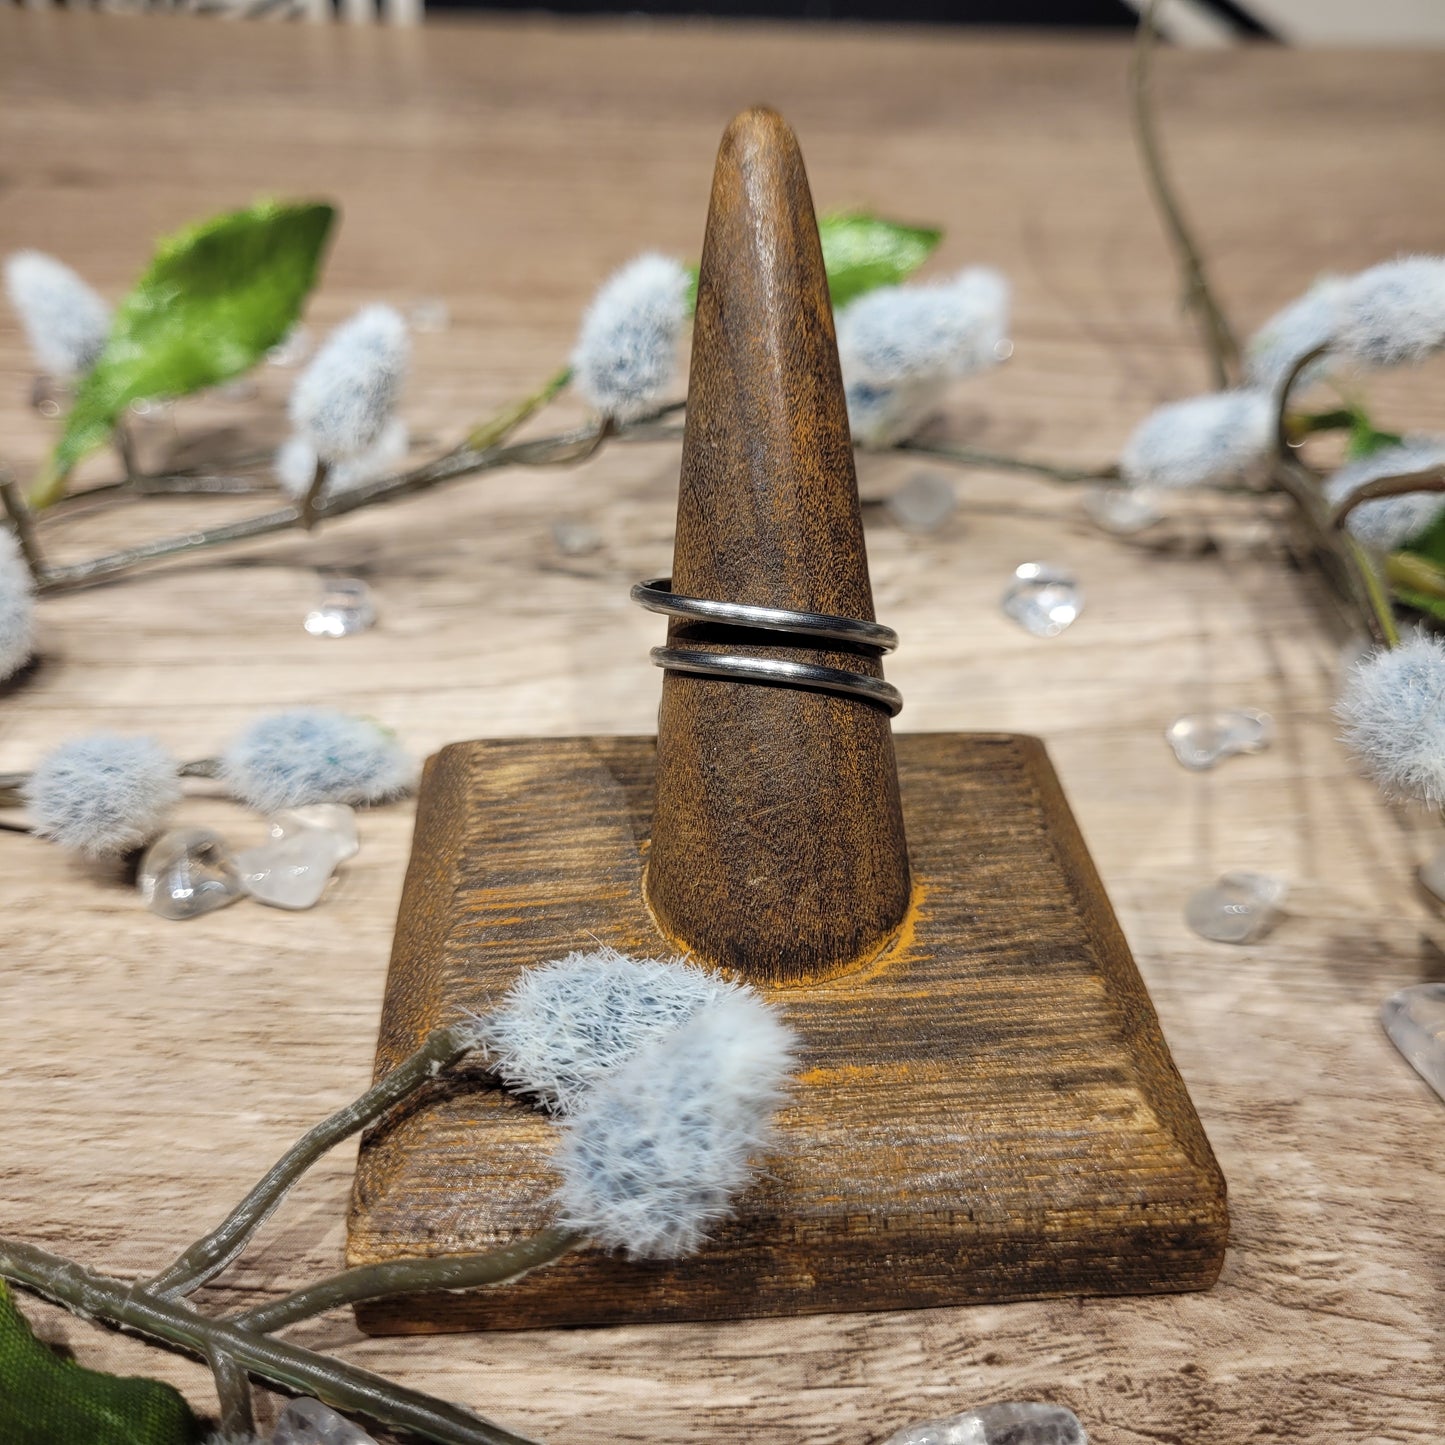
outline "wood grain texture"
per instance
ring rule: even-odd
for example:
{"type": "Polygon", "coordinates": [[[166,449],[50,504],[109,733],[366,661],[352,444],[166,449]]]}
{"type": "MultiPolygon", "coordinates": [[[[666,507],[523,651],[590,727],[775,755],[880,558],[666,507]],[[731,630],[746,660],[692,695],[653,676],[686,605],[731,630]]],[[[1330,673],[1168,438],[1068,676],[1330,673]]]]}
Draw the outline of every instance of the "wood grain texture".
{"type": "MultiPolygon", "coordinates": [[[[1175,501],[1158,533],[1126,544],[1087,524],[1078,491],[988,472],[956,473],[960,512],[937,534],[910,537],[870,505],[928,462],[859,458],[875,602],[905,641],[887,669],[907,698],[902,730],[999,730],[1043,735],[1230,1187],[1231,1243],[1218,1285],[1203,1293],[732,1322],[382,1339],[362,1337],[348,1313],[299,1326],[295,1337],[561,1445],[869,1445],[910,1420],[997,1398],[1055,1398],[1075,1407],[1100,1445],[1437,1445],[1445,1398],[1441,1105],[1378,1030],[1377,1005],[1392,989],[1444,975],[1441,925],[1415,895],[1411,873],[1440,843],[1435,819],[1386,807],[1348,764],[1329,713],[1345,631],[1312,572],[1293,567],[1278,515],[1226,500],[1175,501]],[[1237,950],[1196,939],[1181,919],[1189,890],[1234,866],[1288,876],[1288,919],[1266,941],[1237,950]],[[1280,725],[1274,748],[1203,775],[1180,770],[1159,735],[1177,714],[1214,705],[1264,707],[1280,725]],[[996,608],[1007,575],[1027,558],[1072,565],[1088,592],[1080,622],[1050,643],[1026,638],[996,608]]],[[[1209,384],[1128,144],[1121,45],[878,30],[500,21],[415,29],[276,27],[0,9],[0,251],[35,245],[61,255],[113,299],[136,278],[156,234],[262,193],[334,196],[345,218],[308,321],[315,335],[370,300],[446,299],[451,329],[418,338],[405,418],[445,443],[554,372],[601,277],[644,248],[694,258],[719,130],[739,107],[765,97],[797,126],[820,208],[863,205],[947,231],[930,275],[997,263],[1015,283],[1014,360],[949,396],[949,436],[1082,465],[1108,461],[1151,406],[1209,384]]],[[[631,582],[667,569],[677,502],[676,446],[611,448],[585,469],[480,480],[334,527],[43,603],[40,671],[0,699],[0,770],[26,767],[56,739],[102,728],[155,733],[186,756],[211,752],[262,707],[327,702],[382,718],[422,757],[462,737],[653,732],[660,680],[645,658],[665,629],[626,600],[631,582]],[[368,576],[381,609],[376,630],[335,644],[303,633],[319,564],[368,576]],[[604,546],[587,558],[559,555],[549,531],[559,517],[595,524],[604,546]]],[[[128,890],[24,837],[0,832],[0,1219],[5,1230],[125,1274],[154,1271],[212,1224],[299,1133],[367,1085],[413,820],[406,804],[361,817],[362,848],[322,907],[302,915],[242,905],[182,926],[140,912],[128,890]]],[[[1437,138],[1445,124],[1439,56],[1269,49],[1158,55],[1166,140],[1226,302],[1247,331],[1318,274],[1439,247],[1445,227],[1437,138]]],[[[356,1155],[343,1149],[312,1173],[205,1306],[241,1309],[339,1267],[356,1155]]],[[[26,1301],[27,1310],[89,1365],[170,1378],[202,1407],[214,1400],[205,1368],[26,1301]]],[[[147,453],[211,427],[280,437],[291,372],[264,369],[252,402],[198,402],[140,430],[147,453]]],[[[28,409],[29,364],[16,326],[0,305],[0,456],[23,477],[39,462],[54,426],[28,409]]],[[[67,559],[195,525],[198,505],[158,503],[68,522],[51,543],[67,559]]],[[[1373,379],[1372,411],[1395,429],[1439,429],[1443,369],[1373,379]]],[[[249,846],[264,830],[233,805],[198,797],[184,814],[249,846]]],[[[217,501],[203,519],[250,510],[217,501]]]]}
{"type": "MultiPolygon", "coordinates": [[[[796,138],[776,112],[755,108],[731,122],[719,148],[701,262],[672,572],[674,592],[692,596],[874,621],[845,399],[812,198],[796,138]]],[[[668,936],[699,957],[755,981],[794,981],[837,973],[883,946],[909,906],[909,871],[888,714],[874,703],[814,690],[736,682],[669,671],[664,680],[659,718],[657,807],[646,884],[647,899],[668,936]]],[[[869,648],[807,646],[781,635],[671,619],[668,646],[785,659],[882,677],[881,658],[869,648]]]]}
{"type": "MultiPolygon", "coordinates": [[[[506,1288],[363,1305],[357,1315],[370,1332],[508,1328],[884,1309],[1080,1294],[1146,1293],[1209,1287],[1220,1272],[1228,1226],[1222,1179],[1044,750],[1033,738],[923,733],[898,739],[901,792],[910,830],[918,902],[898,941],[868,966],[818,984],[782,984],[766,994],[802,1039],[798,1086],[779,1118],[779,1144],[760,1180],[695,1258],[636,1264],[590,1249],[506,1288]]],[[[486,740],[447,748],[429,765],[382,1018],[377,1077],[397,1066],[434,1027],[488,1007],[531,962],[599,942],[642,957],[661,949],[641,898],[653,806],[655,751],[652,739],[486,740]]],[[[553,1124],[482,1079],[414,1107],[370,1133],[361,1150],[349,1232],[349,1263],[481,1250],[531,1234],[551,1223],[553,1124]]]]}

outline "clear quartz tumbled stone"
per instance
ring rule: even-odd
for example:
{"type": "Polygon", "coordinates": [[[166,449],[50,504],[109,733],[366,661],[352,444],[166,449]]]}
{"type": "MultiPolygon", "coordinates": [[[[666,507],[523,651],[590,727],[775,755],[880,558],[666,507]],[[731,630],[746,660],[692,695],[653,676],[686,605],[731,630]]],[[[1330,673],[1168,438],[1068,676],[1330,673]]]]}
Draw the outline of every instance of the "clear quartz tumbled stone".
{"type": "Polygon", "coordinates": [[[1241,945],[1256,942],[1272,931],[1282,916],[1281,905],[1287,891],[1287,884],[1280,877],[1251,871],[1237,871],[1222,875],[1216,882],[1198,890],[1190,897],[1185,909],[1185,921],[1196,934],[1211,941],[1241,945]]]}
{"type": "Polygon", "coordinates": [[[421,333],[438,333],[447,330],[450,323],[450,311],[446,301],[438,297],[429,297],[415,302],[409,310],[407,319],[412,330],[421,333]]]}
{"type": "Polygon", "coordinates": [[[1018,565],[1010,584],[1003,593],[1000,604],[1004,612],[1026,630],[1038,637],[1055,637],[1073,624],[1083,609],[1083,595],[1073,574],[1065,569],[1043,562],[1029,562],[1018,565]]]}
{"type": "Polygon", "coordinates": [[[1140,532],[1162,520],[1162,514],[1154,507],[1149,493],[1145,490],[1123,485],[1102,484],[1090,488],[1084,497],[1084,509],[1091,521],[1102,530],[1117,536],[1130,536],[1140,532]]]}
{"type": "Polygon", "coordinates": [[[1260,752],[1268,748],[1273,738],[1273,722],[1267,713],[1249,709],[1211,711],[1181,716],[1166,729],[1165,736],[1180,763],[1190,770],[1210,770],[1227,758],[1239,754],[1260,752]]]}
{"type": "Polygon", "coordinates": [[[179,921],[197,917],[233,903],[243,894],[238,868],[223,838],[206,828],[181,828],[167,831],[150,844],[140,862],[136,885],[143,901],[151,911],[166,919],[179,921]]]}
{"type": "Polygon", "coordinates": [[[325,829],[305,828],[238,853],[236,861],[242,886],[255,900],[271,906],[298,911],[308,910],[319,902],[334,874],[338,860],[336,840],[325,829]]]}
{"type": "Polygon", "coordinates": [[[336,1412],[317,1400],[303,1397],[290,1401],[280,1415],[270,1445],[376,1445],[374,1438],[336,1412]]]}
{"type": "Polygon", "coordinates": [[[1413,986],[1399,991],[1386,1000],[1380,1011],[1381,1021],[1388,1036],[1403,1056],[1441,1098],[1445,1100],[1445,983],[1435,982],[1413,986]]]}
{"type": "Polygon", "coordinates": [[[886,499],[885,508],[893,521],[901,530],[916,534],[928,534],[937,531],[957,509],[957,499],[951,479],[932,472],[919,472],[912,476],[886,499]]]}
{"type": "Polygon", "coordinates": [[[329,803],[309,805],[282,811],[267,818],[270,840],[279,841],[307,832],[319,831],[330,838],[337,863],[351,859],[359,850],[359,844],[355,810],[344,804],[329,803]]]}
{"type": "Polygon", "coordinates": [[[308,612],[304,620],[305,631],[315,636],[339,638],[367,630],[375,624],[377,614],[368,585],[362,579],[351,577],[331,577],[323,579],[323,598],[317,607],[308,612]]]}
{"type": "Polygon", "coordinates": [[[888,1438],[883,1445],[1087,1445],[1087,1432],[1073,1412],[1062,1406],[1036,1402],[1002,1402],[941,1419],[926,1421],[904,1428],[888,1438]]]}
{"type": "Polygon", "coordinates": [[[551,529],[554,544],[562,556],[583,556],[597,552],[603,545],[602,535],[596,527],[585,521],[563,518],[554,522],[551,529]]]}

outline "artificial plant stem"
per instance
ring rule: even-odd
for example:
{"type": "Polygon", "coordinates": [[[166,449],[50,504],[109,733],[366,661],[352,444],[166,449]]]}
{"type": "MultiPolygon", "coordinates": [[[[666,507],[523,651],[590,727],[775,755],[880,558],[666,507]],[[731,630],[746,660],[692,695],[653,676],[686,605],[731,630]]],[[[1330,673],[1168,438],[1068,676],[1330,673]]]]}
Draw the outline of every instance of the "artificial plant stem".
{"type": "Polygon", "coordinates": [[[223,1437],[240,1439],[250,1434],[254,1429],[253,1404],[249,1379],[246,1372],[229,1353],[217,1348],[207,1349],[206,1357],[215,1381],[219,1407],[221,1433],[223,1437]]]}
{"type": "Polygon", "coordinates": [[[476,1046],[475,1028],[467,1023],[459,1023],[434,1031],[418,1050],[350,1104],[313,1128],[285,1153],[217,1227],[188,1248],[172,1265],[148,1283],[160,1297],[188,1295],[233,1261],[303,1173],[336,1144],[362,1130],[476,1046]]]}
{"type": "Polygon", "coordinates": [[[1347,519],[1356,508],[1371,500],[1422,492],[1445,492],[1445,467],[1433,466],[1412,471],[1399,473],[1374,479],[1351,492],[1339,505],[1333,515],[1333,525],[1338,528],[1343,527],[1347,519]]]}
{"type": "Polygon", "coordinates": [[[555,1261],[586,1242],[584,1236],[555,1225],[518,1242],[484,1253],[423,1258],[403,1258],[349,1269],[269,1303],[232,1317],[236,1325],[261,1333],[270,1333],[341,1306],[377,1299],[443,1290],[457,1290],[504,1284],[555,1261]]]}
{"type": "Polygon", "coordinates": [[[128,484],[136,478],[139,469],[136,464],[134,450],[131,437],[126,424],[122,421],[115,424],[112,434],[112,440],[115,452],[122,465],[125,480],[128,484]]]}
{"type": "Polygon", "coordinates": [[[1398,641],[1398,630],[1391,605],[1372,560],[1352,537],[1335,529],[1329,508],[1318,487],[1318,480],[1291,452],[1287,451],[1276,461],[1275,477],[1279,487],[1293,499],[1321,551],[1335,559],[1352,601],[1376,644],[1393,647],[1398,641]]]}
{"type": "Polygon", "coordinates": [[[484,451],[501,443],[519,427],[554,399],[572,381],[573,369],[568,366],[557,372],[532,393],[508,407],[486,422],[480,424],[469,433],[459,450],[484,451]]]}
{"type": "Polygon", "coordinates": [[[1115,480],[1119,475],[1117,466],[1112,465],[1095,469],[1080,469],[1057,465],[986,451],[942,444],[905,440],[885,449],[923,455],[957,463],[991,469],[1026,472],[1061,482],[1097,482],[1115,480]]]}
{"type": "MultiPolygon", "coordinates": [[[[322,496],[314,505],[317,518],[333,517],[419,493],[451,480],[512,465],[539,466],[576,465],[590,458],[614,432],[614,423],[604,420],[601,424],[554,436],[481,452],[463,451],[452,453],[397,476],[382,478],[338,494],[322,496]]],[[[288,506],[251,518],[138,545],[77,563],[48,568],[42,590],[54,590],[81,585],[120,574],[146,562],[286,531],[296,527],[302,511],[296,506],[288,506]]],[[[638,422],[643,423],[674,409],[670,406],[638,422]]]]}
{"type": "Polygon", "coordinates": [[[32,514],[25,502],[18,486],[12,478],[7,476],[0,480],[0,499],[15,534],[18,546],[34,583],[38,587],[44,583],[47,571],[45,562],[35,534],[32,514]]]}
{"type": "Polygon", "coordinates": [[[232,1322],[204,1317],[185,1302],[160,1297],[144,1286],[106,1276],[25,1243],[0,1238],[0,1276],[87,1317],[139,1333],[206,1360],[216,1353],[228,1355],[241,1370],[292,1391],[310,1395],[339,1410],[359,1414],[443,1445],[534,1445],[529,1441],[463,1408],[413,1391],[343,1362],[236,1326],[232,1322]]]}
{"type": "Polygon", "coordinates": [[[1184,284],[1184,303],[1198,321],[1213,370],[1215,385],[1222,390],[1230,385],[1239,372],[1240,352],[1234,333],[1209,284],[1203,258],[1172,189],[1157,132],[1150,85],[1151,64],[1156,33],[1155,16],[1159,0],[1151,0],[1141,14],[1130,72],[1134,131],[1148,186],[1175,253],[1184,284]]]}
{"type": "Polygon", "coordinates": [[[299,516],[300,525],[308,532],[314,530],[318,519],[318,508],[331,471],[330,464],[325,460],[318,457],[312,479],[300,503],[299,516]]]}

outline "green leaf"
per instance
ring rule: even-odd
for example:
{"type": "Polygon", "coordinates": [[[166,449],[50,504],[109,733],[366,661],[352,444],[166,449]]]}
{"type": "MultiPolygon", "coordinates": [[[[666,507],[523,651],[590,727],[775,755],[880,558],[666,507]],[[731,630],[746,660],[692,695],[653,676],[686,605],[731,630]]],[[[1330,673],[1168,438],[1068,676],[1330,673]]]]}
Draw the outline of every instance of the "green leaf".
{"type": "Polygon", "coordinates": [[[47,505],[63,493],[67,475],[82,458],[106,443],[123,411],[135,400],[182,396],[225,381],[249,369],[291,330],[314,283],[336,212],[329,204],[265,202],[197,224],[161,242],[146,274],[119,306],[103,354],[82,382],[49,465],[31,499],[35,506],[47,505]]]}
{"type": "Polygon", "coordinates": [[[1404,438],[1398,434],[1376,429],[1362,410],[1355,409],[1347,447],[1347,456],[1350,461],[1367,457],[1387,447],[1400,444],[1404,438]]]}
{"type": "MultiPolygon", "coordinates": [[[[943,232],[936,228],[910,226],[862,213],[832,213],[819,218],[818,225],[832,304],[835,309],[870,290],[904,281],[924,263],[942,239],[943,232]]],[[[699,268],[688,267],[690,285],[686,301],[689,314],[695,309],[699,268]]]]}
{"type": "Polygon", "coordinates": [[[202,1438],[203,1428],[181,1395],[168,1384],[143,1378],[115,1376],[88,1370],[61,1356],[36,1339],[13,1302],[7,1287],[0,1281],[0,1440],[7,1445],[193,1445],[202,1438]]]}
{"type": "Polygon", "coordinates": [[[909,226],[862,213],[832,213],[819,218],[819,229],[833,307],[838,308],[867,291],[903,281],[924,263],[943,238],[941,229],[909,226]]]}

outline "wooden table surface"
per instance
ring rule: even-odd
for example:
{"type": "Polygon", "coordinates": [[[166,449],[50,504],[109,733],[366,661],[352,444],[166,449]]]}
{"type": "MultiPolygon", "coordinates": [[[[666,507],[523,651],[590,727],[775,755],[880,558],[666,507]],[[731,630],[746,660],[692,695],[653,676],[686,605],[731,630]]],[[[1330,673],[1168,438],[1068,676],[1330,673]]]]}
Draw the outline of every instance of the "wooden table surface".
{"type": "MultiPolygon", "coordinates": [[[[936,535],[913,537],[868,513],[878,611],[905,639],[888,673],[908,698],[901,729],[1016,729],[1046,737],[1231,1188],[1233,1239],[1221,1282],[1210,1294],[509,1336],[364,1339],[344,1314],[298,1329],[300,1340],[472,1406],[548,1442],[871,1442],[908,1421],[1003,1397],[1069,1403],[1099,1443],[1438,1442],[1444,1421],[1442,1107],[1387,1043],[1375,1011],[1394,988],[1445,974],[1438,928],[1413,893],[1412,870],[1441,840],[1431,820],[1387,808],[1351,771],[1328,712],[1348,629],[1315,576],[1290,565],[1266,508],[1182,503],[1146,545],[1100,535],[1083,518],[1080,489],[978,472],[959,476],[960,512],[936,535]],[[1237,949],[1199,941],[1180,917],[1191,889],[1238,866],[1287,875],[1290,917],[1265,943],[1237,949]],[[1210,705],[1266,708],[1280,727],[1273,750],[1197,775],[1176,765],[1160,732],[1178,714],[1210,705]],[[1074,566],[1088,595],[1084,617],[1057,641],[1033,640],[1000,615],[996,600],[1013,565],[1038,557],[1074,566]]],[[[266,192],[333,196],[345,217],[310,323],[319,330],[369,299],[446,301],[450,328],[420,337],[406,414],[416,431],[447,438],[554,370],[598,278],[642,248],[697,253],[716,141],[730,113],[759,98],[780,106],[799,130],[820,207],[863,204],[948,229],[936,271],[982,261],[1005,267],[1018,289],[1014,361],[955,395],[949,426],[960,441],[1080,463],[1107,461],[1142,413],[1206,383],[1127,139],[1121,45],[849,30],[501,22],[403,32],[3,11],[0,23],[0,247],[52,250],[114,296],[139,272],[155,235],[266,192]]],[[[627,603],[629,582],[668,569],[678,450],[617,445],[584,469],[483,477],[388,510],[41,603],[43,666],[0,698],[0,770],[24,767],[59,739],[97,728],[154,731],[185,756],[207,754],[261,708],[331,702],[391,723],[419,754],[462,736],[649,731],[660,681],[644,657],[661,624],[627,603]],[[382,611],[376,630],[338,643],[302,631],[321,564],[366,575],[382,611]],[[550,532],[559,517],[595,524],[605,543],[594,556],[560,556],[550,532]]],[[[363,850],[321,908],[295,915],[243,904],[183,927],[152,917],[118,881],[28,837],[1,832],[0,1212],[4,1230],[122,1273],[155,1269],[210,1223],[303,1128],[366,1084],[411,823],[404,804],[362,818],[363,850]]],[[[1324,270],[1442,246],[1442,62],[1435,56],[1267,51],[1162,56],[1167,136],[1227,302],[1249,327],[1324,270]]],[[[343,1150],[312,1175],[212,1303],[271,1296],[339,1264],[353,1151],[343,1150]]],[[[74,557],[256,505],[151,502],[57,530],[57,554],[74,557]]],[[[210,1406],[203,1369],[27,1303],[46,1331],[93,1364],[162,1374],[210,1406]]],[[[0,457],[23,475],[41,457],[52,427],[27,408],[30,367],[9,315],[0,320],[0,457]]],[[[183,432],[222,423],[277,437],[289,373],[271,368],[252,402],[189,403],[173,419],[183,432]]],[[[1439,428],[1442,367],[1374,387],[1384,418],[1439,428]]],[[[199,797],[185,811],[249,844],[261,825],[227,802],[199,797]]],[[[868,497],[932,467],[892,457],[861,463],[868,497]]]]}

